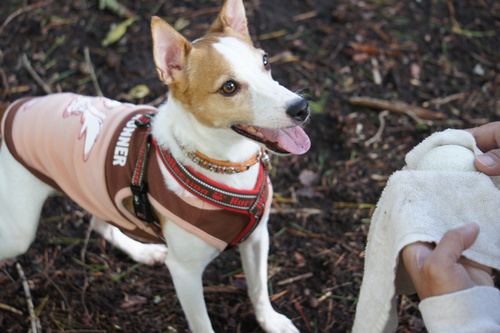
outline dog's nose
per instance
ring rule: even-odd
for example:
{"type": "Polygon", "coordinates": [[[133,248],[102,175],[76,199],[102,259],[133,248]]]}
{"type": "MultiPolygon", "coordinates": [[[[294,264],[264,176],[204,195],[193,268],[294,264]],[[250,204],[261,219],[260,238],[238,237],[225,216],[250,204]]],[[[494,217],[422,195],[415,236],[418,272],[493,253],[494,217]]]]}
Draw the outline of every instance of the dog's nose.
{"type": "Polygon", "coordinates": [[[301,98],[298,102],[295,102],[288,107],[287,111],[286,111],[288,115],[296,121],[301,122],[305,121],[308,117],[310,113],[310,111],[308,103],[306,99],[301,98]]]}

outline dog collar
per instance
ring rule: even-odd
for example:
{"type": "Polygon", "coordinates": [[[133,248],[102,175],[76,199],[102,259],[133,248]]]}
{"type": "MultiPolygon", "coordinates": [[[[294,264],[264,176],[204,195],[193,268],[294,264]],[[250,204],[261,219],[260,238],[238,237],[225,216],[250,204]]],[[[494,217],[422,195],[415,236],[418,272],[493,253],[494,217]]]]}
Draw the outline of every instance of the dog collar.
{"type": "Polygon", "coordinates": [[[249,168],[258,163],[262,163],[265,164],[266,169],[270,170],[271,166],[269,157],[264,148],[261,148],[256,154],[246,161],[239,163],[233,163],[229,161],[214,160],[197,151],[193,152],[189,151],[184,147],[177,142],[183,154],[196,164],[201,167],[205,169],[216,173],[227,174],[232,174],[241,173],[251,169],[249,168]]]}

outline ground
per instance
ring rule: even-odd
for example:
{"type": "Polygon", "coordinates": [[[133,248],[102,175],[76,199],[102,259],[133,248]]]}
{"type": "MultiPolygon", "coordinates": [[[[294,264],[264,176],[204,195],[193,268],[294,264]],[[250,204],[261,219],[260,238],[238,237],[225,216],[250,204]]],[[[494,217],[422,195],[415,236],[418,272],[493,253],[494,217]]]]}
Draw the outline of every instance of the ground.
{"type": "MultiPolygon", "coordinates": [[[[404,155],[417,143],[433,132],[447,128],[468,128],[500,118],[500,2],[493,0],[250,0],[245,2],[253,41],[270,54],[275,78],[284,85],[308,97],[315,112],[305,127],[312,140],[312,149],[304,156],[273,157],[274,204],[269,229],[271,238],[269,286],[275,308],[290,317],[302,332],[350,332],[363,271],[364,248],[371,215],[389,175],[404,165],[404,155]],[[379,109],[350,103],[352,97],[372,97],[389,103],[379,109]],[[409,104],[402,111],[418,106],[439,113],[398,112],[397,101],[409,104]]],[[[91,0],[4,0],[0,5],[0,100],[7,103],[20,97],[64,90],[97,96],[100,90],[106,97],[156,105],[165,98],[166,88],[157,78],[152,58],[149,22],[152,15],[161,16],[192,40],[203,34],[217,11],[221,1],[119,0],[126,10],[122,13],[99,4],[116,2],[91,0]],[[102,43],[111,29],[118,40],[102,43]],[[128,24],[127,29],[115,29],[122,21],[128,24]]],[[[137,265],[93,232],[85,243],[89,216],[63,195],[49,200],[44,208],[37,239],[26,254],[16,258],[27,278],[36,314],[43,332],[186,332],[187,328],[166,267],[137,265]]],[[[207,305],[216,332],[260,332],[247,296],[238,250],[224,253],[209,266],[204,277],[207,305]]],[[[26,332],[32,327],[18,269],[12,264],[0,268],[0,326],[3,332],[26,332]]],[[[426,332],[418,311],[418,297],[404,296],[399,305],[399,332],[426,332]]]]}

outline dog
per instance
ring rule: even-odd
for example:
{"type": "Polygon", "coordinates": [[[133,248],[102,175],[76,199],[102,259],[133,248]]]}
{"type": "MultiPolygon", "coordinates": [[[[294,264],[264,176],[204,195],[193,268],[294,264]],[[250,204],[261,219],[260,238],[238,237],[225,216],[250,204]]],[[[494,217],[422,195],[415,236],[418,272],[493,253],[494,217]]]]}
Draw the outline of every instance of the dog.
{"type": "Polygon", "coordinates": [[[267,225],[272,194],[268,173],[270,166],[266,150],[278,154],[303,154],[310,148],[310,141],[301,126],[310,116],[308,101],[272,79],[268,55],[254,46],[249,35],[245,10],[242,0],[225,0],[217,17],[205,35],[191,43],[159,17],[153,17],[151,23],[154,59],[160,80],[168,86],[168,99],[158,109],[148,106],[122,103],[105,98],[63,93],[19,100],[12,103],[2,119],[2,145],[0,149],[0,261],[12,258],[26,251],[34,239],[42,206],[47,197],[57,190],[65,193],[92,214],[91,226],[108,241],[142,264],[166,263],[171,274],[178,297],[192,332],[213,332],[203,296],[202,274],[208,263],[226,249],[239,246],[250,295],[258,322],[266,332],[299,332],[292,321],[274,310],[270,302],[267,285],[267,263],[269,244],[267,225]]]}

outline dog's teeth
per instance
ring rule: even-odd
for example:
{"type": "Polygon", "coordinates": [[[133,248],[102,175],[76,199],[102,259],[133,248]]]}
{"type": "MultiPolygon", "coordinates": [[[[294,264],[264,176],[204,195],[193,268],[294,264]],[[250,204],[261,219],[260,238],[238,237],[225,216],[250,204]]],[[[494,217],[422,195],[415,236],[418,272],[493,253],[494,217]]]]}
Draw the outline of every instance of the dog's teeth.
{"type": "Polygon", "coordinates": [[[249,126],[246,128],[248,132],[253,134],[257,132],[257,131],[254,127],[250,126],[249,126]]]}

